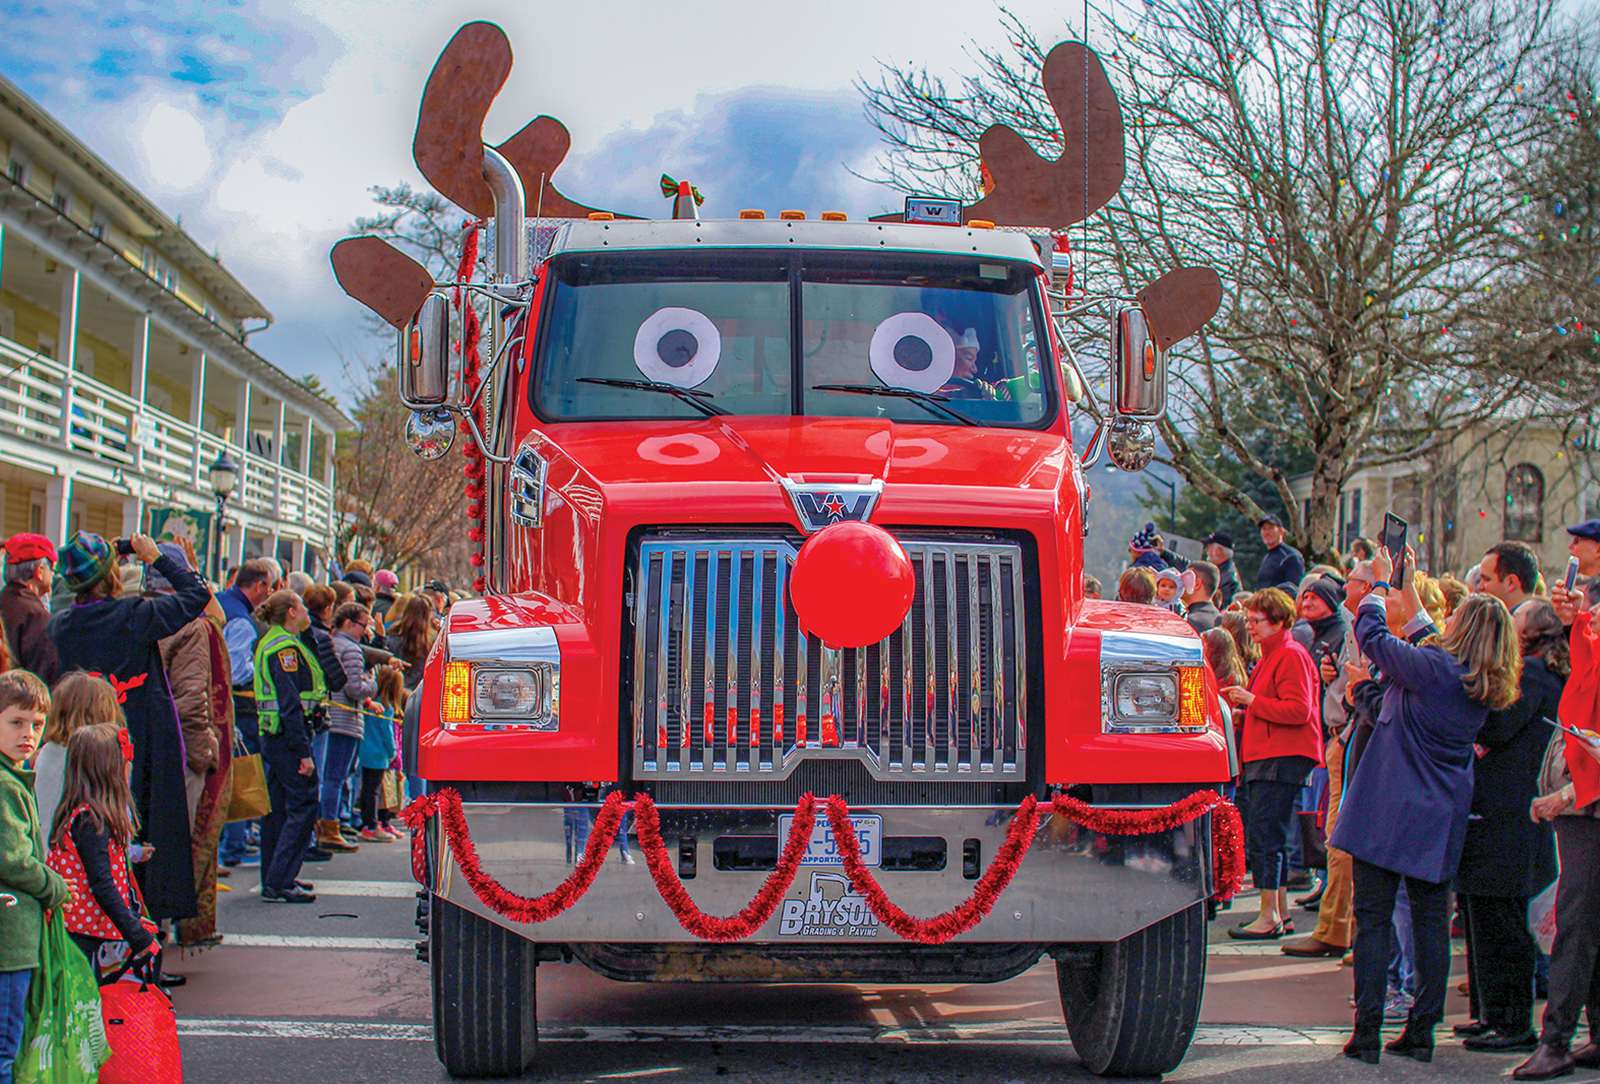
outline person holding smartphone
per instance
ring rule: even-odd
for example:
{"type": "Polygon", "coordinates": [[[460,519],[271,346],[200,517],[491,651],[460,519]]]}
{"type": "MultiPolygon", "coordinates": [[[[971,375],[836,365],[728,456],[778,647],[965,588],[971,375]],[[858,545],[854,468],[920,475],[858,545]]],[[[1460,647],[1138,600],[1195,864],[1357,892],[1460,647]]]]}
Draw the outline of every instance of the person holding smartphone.
{"type": "MultiPolygon", "coordinates": [[[[1463,850],[1473,789],[1474,744],[1491,710],[1507,708],[1517,700],[1522,667],[1520,644],[1509,612],[1500,600],[1485,594],[1471,594],[1449,618],[1442,635],[1415,645],[1389,631],[1391,616],[1403,628],[1422,607],[1414,586],[1391,588],[1394,559],[1386,547],[1373,560],[1376,583],[1357,609],[1356,634],[1359,647],[1389,682],[1375,726],[1348,782],[1340,819],[1328,843],[1353,856],[1357,1019],[1345,1056],[1376,1064],[1382,1050],[1431,1062],[1434,1027],[1442,1020],[1449,969],[1449,889],[1463,850]],[[1383,1047],[1381,1040],[1396,898],[1403,880],[1410,902],[1418,988],[1403,1035],[1383,1047]]],[[[1414,553],[1404,553],[1406,566],[1414,568],[1414,553]]]]}
{"type": "Polygon", "coordinates": [[[79,669],[105,676],[120,696],[134,750],[131,785],[141,830],[136,842],[155,845],[154,857],[136,868],[149,914],[156,920],[189,918],[198,914],[181,731],[159,644],[203,614],[212,595],[198,574],[161,552],[150,537],[139,533],[126,540],[126,549],[170,583],[173,594],[150,598],[124,597],[115,542],[80,531],[61,549],[57,575],[74,594],[76,604],[54,614],[48,626],[63,671],[79,669]]]}

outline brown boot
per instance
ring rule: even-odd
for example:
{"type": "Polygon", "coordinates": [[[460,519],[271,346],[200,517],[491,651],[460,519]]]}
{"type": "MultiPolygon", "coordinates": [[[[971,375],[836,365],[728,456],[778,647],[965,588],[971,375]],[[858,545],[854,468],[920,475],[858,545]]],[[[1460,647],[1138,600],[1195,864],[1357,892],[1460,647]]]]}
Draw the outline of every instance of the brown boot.
{"type": "Polygon", "coordinates": [[[338,853],[351,853],[359,850],[359,845],[347,842],[340,833],[338,820],[326,820],[318,819],[317,824],[316,844],[326,850],[338,853]]]}
{"type": "Polygon", "coordinates": [[[1531,1058],[1512,1071],[1515,1080],[1536,1081],[1547,1080],[1573,1072],[1576,1063],[1570,1051],[1564,1046],[1554,1046],[1547,1044],[1541,1044],[1531,1058]]]}

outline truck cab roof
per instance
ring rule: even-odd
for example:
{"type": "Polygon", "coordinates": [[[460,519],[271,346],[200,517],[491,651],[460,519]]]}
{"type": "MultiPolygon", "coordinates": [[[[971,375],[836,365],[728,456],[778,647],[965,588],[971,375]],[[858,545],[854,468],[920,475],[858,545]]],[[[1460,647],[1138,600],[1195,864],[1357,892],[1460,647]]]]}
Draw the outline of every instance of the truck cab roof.
{"type": "Polygon", "coordinates": [[[761,219],[649,220],[620,220],[606,221],[571,220],[560,225],[549,252],[552,256],[572,252],[633,251],[708,248],[772,248],[793,246],[806,249],[888,251],[987,257],[1042,266],[1028,235],[1010,230],[896,223],[761,219]]]}

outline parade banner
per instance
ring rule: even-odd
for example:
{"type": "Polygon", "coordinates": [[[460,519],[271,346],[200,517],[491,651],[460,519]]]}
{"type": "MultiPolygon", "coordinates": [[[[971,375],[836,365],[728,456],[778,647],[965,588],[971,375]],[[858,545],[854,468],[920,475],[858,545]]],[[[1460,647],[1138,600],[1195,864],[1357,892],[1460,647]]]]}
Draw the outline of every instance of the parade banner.
{"type": "Polygon", "coordinates": [[[187,537],[192,544],[201,566],[197,571],[206,577],[212,574],[212,552],[214,544],[214,512],[170,507],[152,507],[147,510],[147,531],[157,542],[172,541],[187,537]]]}

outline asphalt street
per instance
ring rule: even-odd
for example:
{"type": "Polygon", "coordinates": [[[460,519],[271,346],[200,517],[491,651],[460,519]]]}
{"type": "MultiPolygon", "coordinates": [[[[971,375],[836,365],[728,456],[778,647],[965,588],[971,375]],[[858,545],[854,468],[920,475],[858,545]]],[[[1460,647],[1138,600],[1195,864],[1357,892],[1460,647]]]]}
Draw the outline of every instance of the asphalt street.
{"type": "MultiPolygon", "coordinates": [[[[877,986],[754,986],[615,983],[574,964],[541,964],[539,973],[540,1065],[531,1078],[558,1082],[743,1080],[757,1084],[951,1081],[966,1084],[1009,1084],[1093,1079],[1076,1060],[1062,1025],[1052,963],[1047,962],[1008,982],[989,985],[877,986]]],[[[254,866],[237,867],[220,902],[222,946],[169,961],[168,969],[189,977],[175,995],[188,1084],[365,1084],[446,1081],[432,1047],[427,965],[415,960],[414,893],[404,844],[394,842],[308,867],[302,876],[316,881],[319,899],[308,907],[262,903],[254,866]]],[[[1271,946],[1227,942],[1224,924],[1247,920],[1251,912],[1237,907],[1214,923],[1202,1024],[1188,1060],[1167,1080],[1318,1084],[1325,1081],[1504,1080],[1522,1055],[1471,1055],[1441,1029],[1439,1050],[1431,1066],[1387,1057],[1376,1070],[1338,1056],[1349,1022],[1350,971],[1335,960],[1291,961],[1271,946]]],[[[1466,1001],[1452,984],[1448,1023],[1465,1019],[1466,1001]]],[[[1566,1079],[1583,1084],[1600,1078],[1582,1074],[1566,1079]]]]}

